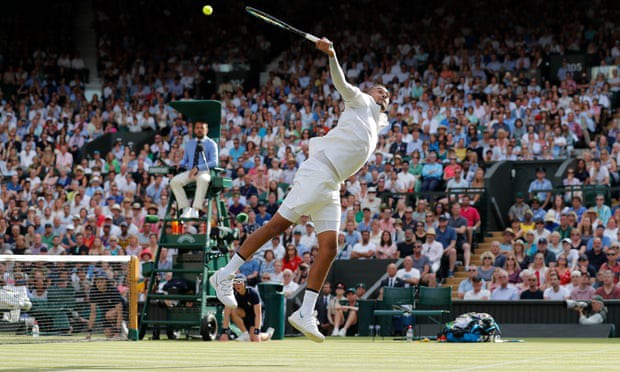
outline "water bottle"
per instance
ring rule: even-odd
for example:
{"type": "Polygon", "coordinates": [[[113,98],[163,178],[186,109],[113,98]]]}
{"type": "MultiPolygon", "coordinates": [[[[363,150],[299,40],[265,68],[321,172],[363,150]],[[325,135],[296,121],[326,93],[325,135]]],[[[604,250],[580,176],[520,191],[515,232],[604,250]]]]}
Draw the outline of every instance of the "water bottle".
{"type": "Polygon", "coordinates": [[[408,342],[412,342],[413,338],[413,330],[412,325],[409,325],[406,332],[406,341],[408,342]]]}
{"type": "Polygon", "coordinates": [[[33,337],[38,338],[40,336],[40,332],[38,323],[39,322],[35,321],[32,327],[32,335],[33,337]]]}
{"type": "Polygon", "coordinates": [[[370,325],[369,326],[369,336],[372,337],[374,336],[375,328],[376,327],[372,324],[370,325]]]}
{"type": "Polygon", "coordinates": [[[376,326],[375,324],[375,334],[376,336],[380,336],[382,335],[381,332],[381,325],[377,324],[376,326]]]}

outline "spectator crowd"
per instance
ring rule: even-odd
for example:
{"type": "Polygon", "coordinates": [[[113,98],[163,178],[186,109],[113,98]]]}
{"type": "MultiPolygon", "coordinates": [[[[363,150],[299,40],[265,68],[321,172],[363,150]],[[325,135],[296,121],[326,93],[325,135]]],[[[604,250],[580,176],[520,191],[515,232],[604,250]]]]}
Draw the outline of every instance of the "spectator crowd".
{"type": "MultiPolygon", "coordinates": [[[[459,295],[468,298],[510,299],[525,298],[582,298],[618,296],[618,209],[603,197],[589,206],[578,192],[552,195],[543,168],[528,190],[523,190],[507,213],[511,225],[478,267],[469,262],[481,227],[479,205],[487,165],[493,161],[580,158],[563,183],[568,186],[587,184],[614,186],[619,184],[620,132],[615,111],[620,84],[617,68],[591,77],[585,69],[575,74],[567,60],[551,75],[550,57],[580,52],[588,55],[595,67],[620,65],[620,34],[616,22],[618,10],[611,1],[599,1],[578,15],[571,7],[530,2],[504,13],[497,4],[470,5],[449,1],[445,7],[413,9],[413,5],[396,4],[388,10],[371,3],[361,15],[348,1],[338,5],[344,20],[327,16],[320,33],[332,38],[348,80],[364,89],[380,82],[393,93],[388,127],[380,136],[374,156],[341,187],[342,216],[338,260],[405,258],[403,268],[394,273],[402,285],[434,284],[453,276],[460,262],[472,277],[459,286],[459,295]]],[[[241,19],[238,34],[224,27],[206,37],[192,15],[178,30],[166,28],[167,36],[138,39],[149,27],[133,13],[119,12],[120,26],[112,29],[114,5],[97,2],[99,75],[105,83],[100,94],[86,100],[80,55],[55,46],[20,50],[22,59],[7,56],[2,65],[2,95],[0,99],[0,170],[5,178],[0,187],[0,254],[135,255],[150,261],[155,255],[161,224],[147,222],[146,214],[165,215],[170,195],[168,175],[148,175],[150,165],[177,166],[192,132],[191,123],[167,105],[172,100],[213,97],[222,101],[220,165],[233,180],[233,187],[222,194],[232,215],[249,214],[236,245],[272,217],[286,193],[300,164],[307,158],[310,138],[325,135],[337,122],[344,105],[327,72],[327,59],[304,41],[291,41],[281,53],[254,26],[241,19]],[[216,71],[224,64],[254,64],[261,53],[275,58],[261,85],[226,80],[216,83],[216,71]],[[153,131],[154,141],[139,148],[118,140],[109,153],[81,153],[84,144],[108,133],[153,131]],[[203,35],[212,45],[204,49],[203,35]],[[140,34],[131,32],[144,25],[140,34]]],[[[318,249],[313,222],[305,219],[267,244],[241,268],[251,286],[262,280],[281,281],[288,296],[306,281],[318,249]]],[[[151,16],[171,24],[182,23],[183,16],[172,9],[151,16]]],[[[174,251],[160,254],[160,265],[171,265],[174,251]]]]}

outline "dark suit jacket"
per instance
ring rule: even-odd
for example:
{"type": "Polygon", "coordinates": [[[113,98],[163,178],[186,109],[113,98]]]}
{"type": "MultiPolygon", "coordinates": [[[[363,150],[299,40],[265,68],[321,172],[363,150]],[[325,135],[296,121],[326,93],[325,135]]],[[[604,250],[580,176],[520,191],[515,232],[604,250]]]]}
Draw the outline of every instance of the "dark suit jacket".
{"type": "Polygon", "coordinates": [[[327,306],[328,308],[329,301],[332,297],[331,295],[327,296],[320,294],[317,300],[317,302],[315,308],[317,312],[317,318],[320,324],[324,324],[328,323],[328,311],[327,306]],[[327,297],[327,301],[325,301],[326,296],[327,297]]]}
{"type": "MultiPolygon", "coordinates": [[[[405,282],[400,278],[398,277],[393,278],[395,279],[393,287],[403,287],[405,286],[405,282]]],[[[389,278],[385,278],[385,279],[381,281],[381,287],[387,287],[389,283],[389,278]]]]}

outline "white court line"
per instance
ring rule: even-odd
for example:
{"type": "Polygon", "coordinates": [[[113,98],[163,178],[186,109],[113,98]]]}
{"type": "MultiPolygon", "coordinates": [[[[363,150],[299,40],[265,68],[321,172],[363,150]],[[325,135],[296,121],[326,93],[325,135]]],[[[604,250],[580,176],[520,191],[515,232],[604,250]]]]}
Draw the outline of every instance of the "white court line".
{"type": "MultiPolygon", "coordinates": [[[[522,360],[507,361],[498,363],[474,366],[470,367],[447,370],[450,371],[464,371],[479,370],[487,368],[499,367],[520,364],[529,363],[546,360],[554,359],[558,358],[558,355],[551,356],[547,356],[543,357],[526,359],[522,360]]],[[[603,350],[591,351],[587,352],[577,353],[571,353],[570,356],[581,356],[597,354],[608,352],[611,350],[605,349],[603,350]]]]}

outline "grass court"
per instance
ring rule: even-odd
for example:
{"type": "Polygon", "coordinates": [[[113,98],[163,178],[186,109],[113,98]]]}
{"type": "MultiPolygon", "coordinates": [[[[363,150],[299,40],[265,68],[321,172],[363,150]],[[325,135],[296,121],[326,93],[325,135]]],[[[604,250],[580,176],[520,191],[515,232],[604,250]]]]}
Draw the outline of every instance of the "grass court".
{"type": "Polygon", "coordinates": [[[1,345],[0,350],[0,371],[121,371],[170,370],[197,371],[201,370],[224,371],[464,371],[514,370],[547,371],[619,370],[620,339],[528,339],[521,343],[452,344],[432,342],[415,342],[409,343],[389,339],[373,341],[369,338],[328,338],[324,344],[316,344],[303,338],[289,339],[258,344],[231,342],[176,341],[104,342],[64,342],[58,343],[1,345]]]}

